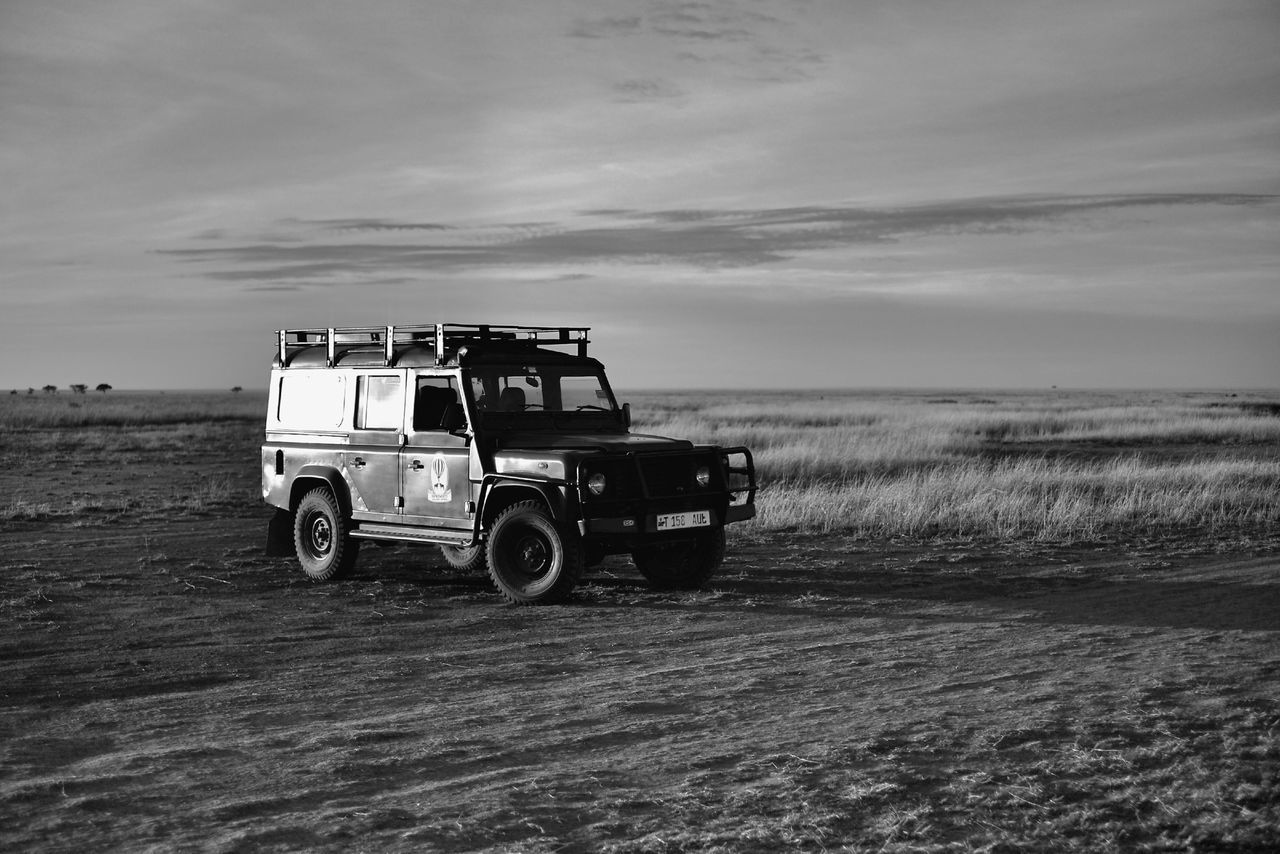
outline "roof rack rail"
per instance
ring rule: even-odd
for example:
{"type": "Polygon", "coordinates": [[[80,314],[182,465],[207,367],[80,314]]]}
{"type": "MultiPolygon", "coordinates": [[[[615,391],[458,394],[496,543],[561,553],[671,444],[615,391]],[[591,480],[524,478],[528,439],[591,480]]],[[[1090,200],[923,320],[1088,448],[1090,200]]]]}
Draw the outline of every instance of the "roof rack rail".
{"type": "Polygon", "coordinates": [[[518,343],[530,346],[576,345],[579,357],[586,358],[589,327],[560,327],[452,324],[433,324],[392,325],[372,327],[340,327],[285,329],[277,330],[279,359],[281,367],[287,365],[290,353],[299,349],[326,346],[326,367],[334,367],[338,357],[338,345],[343,345],[344,349],[381,350],[384,367],[393,364],[396,346],[428,345],[434,348],[436,365],[444,366],[449,354],[466,345],[496,342],[518,343]]]}

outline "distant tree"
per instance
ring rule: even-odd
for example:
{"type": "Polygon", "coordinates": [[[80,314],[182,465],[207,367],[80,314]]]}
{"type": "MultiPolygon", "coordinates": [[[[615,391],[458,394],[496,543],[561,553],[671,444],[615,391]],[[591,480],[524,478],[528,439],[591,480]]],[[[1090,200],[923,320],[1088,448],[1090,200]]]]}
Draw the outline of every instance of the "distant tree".
{"type": "Polygon", "coordinates": [[[27,392],[28,395],[34,394],[34,388],[30,387],[28,387],[27,392]]]}
{"type": "Polygon", "coordinates": [[[231,392],[235,393],[239,393],[243,390],[242,387],[237,385],[237,386],[232,387],[231,392]]]}
{"type": "Polygon", "coordinates": [[[72,384],[70,387],[73,392],[77,394],[85,394],[88,388],[87,384],[72,384]]]}
{"type": "Polygon", "coordinates": [[[18,394],[18,390],[14,389],[10,391],[11,396],[12,395],[14,395],[18,394]]]}
{"type": "Polygon", "coordinates": [[[106,383],[101,383],[96,386],[96,391],[104,393],[112,389],[112,386],[106,383]]]}
{"type": "Polygon", "coordinates": [[[57,394],[57,386],[55,385],[50,384],[43,386],[43,392],[49,394],[57,394]]]}

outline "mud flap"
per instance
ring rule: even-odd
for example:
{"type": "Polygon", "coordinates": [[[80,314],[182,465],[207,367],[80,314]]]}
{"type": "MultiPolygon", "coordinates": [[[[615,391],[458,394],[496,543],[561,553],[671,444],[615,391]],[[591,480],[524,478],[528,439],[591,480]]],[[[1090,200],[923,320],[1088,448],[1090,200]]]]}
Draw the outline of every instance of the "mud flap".
{"type": "Polygon", "coordinates": [[[291,556],[295,553],[294,536],[294,514],[282,509],[277,509],[269,522],[266,549],[266,555],[273,557],[291,556]]]}

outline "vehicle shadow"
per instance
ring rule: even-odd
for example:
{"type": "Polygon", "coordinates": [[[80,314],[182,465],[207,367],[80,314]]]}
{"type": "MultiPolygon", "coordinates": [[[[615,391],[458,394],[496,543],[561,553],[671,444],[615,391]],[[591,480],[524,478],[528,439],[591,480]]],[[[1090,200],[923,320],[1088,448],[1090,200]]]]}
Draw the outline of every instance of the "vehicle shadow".
{"type": "MultiPolygon", "coordinates": [[[[943,559],[896,564],[894,558],[828,551],[812,558],[779,552],[767,556],[756,553],[727,561],[723,570],[703,591],[659,591],[651,589],[625,556],[610,558],[601,566],[589,569],[569,607],[637,608],[667,611],[705,609],[847,617],[866,616],[963,621],[1024,620],[1047,624],[1090,625],[1280,632],[1280,574],[1268,563],[1246,580],[1188,579],[1161,570],[1126,576],[1108,570],[1033,561],[1017,566],[1004,559],[978,556],[970,560],[943,559]]],[[[464,572],[448,567],[434,551],[417,548],[364,549],[353,582],[404,586],[407,595],[451,596],[503,605],[484,572],[464,572]]]]}
{"type": "Polygon", "coordinates": [[[727,563],[726,572],[708,586],[717,593],[713,599],[699,593],[674,594],[649,591],[643,579],[622,569],[609,576],[590,576],[587,584],[623,596],[627,606],[668,608],[705,606],[766,612],[850,615],[850,611],[959,621],[991,619],[992,610],[1011,618],[1049,624],[1090,625],[1280,632],[1280,574],[1269,566],[1249,581],[1161,578],[1157,572],[1141,578],[1074,575],[1043,568],[976,567],[960,571],[941,566],[885,567],[861,566],[851,562],[840,566],[736,567],[727,563]]]}
{"type": "Polygon", "coordinates": [[[1280,632],[1280,585],[1206,581],[1121,580],[1097,582],[1095,586],[1066,594],[1050,594],[1025,603],[1036,612],[1035,620],[1046,623],[1106,625],[1192,629],[1280,632]]]}

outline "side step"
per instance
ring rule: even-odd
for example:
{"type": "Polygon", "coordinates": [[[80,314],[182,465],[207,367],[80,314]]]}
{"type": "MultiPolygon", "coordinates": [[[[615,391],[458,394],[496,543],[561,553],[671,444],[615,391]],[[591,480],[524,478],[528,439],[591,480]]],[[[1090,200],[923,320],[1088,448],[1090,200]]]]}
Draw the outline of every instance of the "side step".
{"type": "Polygon", "coordinates": [[[387,541],[406,542],[467,547],[476,544],[469,532],[455,532],[436,529],[430,530],[394,525],[364,523],[350,533],[351,537],[387,541]]]}

